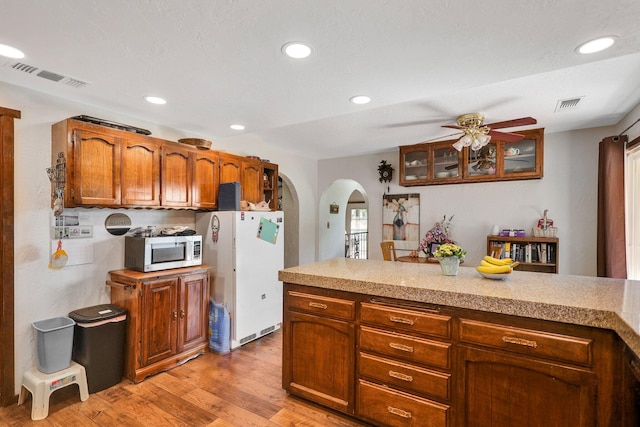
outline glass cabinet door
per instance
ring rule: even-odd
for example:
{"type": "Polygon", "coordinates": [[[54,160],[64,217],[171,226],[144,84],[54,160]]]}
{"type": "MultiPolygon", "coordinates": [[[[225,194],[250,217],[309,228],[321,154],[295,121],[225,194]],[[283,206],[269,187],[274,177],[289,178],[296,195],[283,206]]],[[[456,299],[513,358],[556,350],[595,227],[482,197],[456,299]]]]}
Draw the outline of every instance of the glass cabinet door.
{"type": "Polygon", "coordinates": [[[516,174],[527,174],[536,172],[536,160],[537,152],[536,141],[532,139],[525,139],[515,142],[505,143],[503,147],[504,159],[504,167],[503,174],[505,175],[516,174]]]}
{"type": "Polygon", "coordinates": [[[476,151],[466,148],[467,154],[466,177],[476,177],[478,178],[483,177],[492,178],[496,175],[497,153],[497,147],[495,143],[490,143],[476,151]]]}
{"type": "Polygon", "coordinates": [[[422,181],[423,183],[428,177],[428,150],[426,146],[422,149],[419,149],[404,151],[401,165],[400,182],[406,184],[410,185],[410,184],[422,181]]]}
{"type": "Polygon", "coordinates": [[[448,142],[440,148],[434,144],[433,151],[433,163],[434,179],[437,181],[452,178],[458,178],[460,169],[459,164],[459,152],[450,145],[452,144],[448,142]]]}

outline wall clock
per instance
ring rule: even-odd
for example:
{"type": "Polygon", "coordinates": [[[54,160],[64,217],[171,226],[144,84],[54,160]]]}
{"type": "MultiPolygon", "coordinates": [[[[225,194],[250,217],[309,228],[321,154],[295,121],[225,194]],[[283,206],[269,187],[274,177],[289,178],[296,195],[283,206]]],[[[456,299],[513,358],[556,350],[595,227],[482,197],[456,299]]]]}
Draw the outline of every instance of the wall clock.
{"type": "Polygon", "coordinates": [[[386,160],[382,160],[378,168],[379,176],[380,174],[379,181],[382,182],[390,182],[392,179],[393,167],[389,164],[387,164],[386,160]]]}

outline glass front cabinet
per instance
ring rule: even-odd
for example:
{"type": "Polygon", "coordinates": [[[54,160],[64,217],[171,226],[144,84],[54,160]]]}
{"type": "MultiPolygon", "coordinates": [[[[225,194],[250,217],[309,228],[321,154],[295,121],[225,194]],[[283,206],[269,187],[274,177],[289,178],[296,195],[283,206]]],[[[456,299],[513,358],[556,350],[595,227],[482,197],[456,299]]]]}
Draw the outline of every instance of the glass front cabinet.
{"type": "Polygon", "coordinates": [[[477,182],[534,179],[543,178],[543,146],[544,128],[512,132],[524,135],[522,140],[515,142],[506,142],[493,137],[488,144],[475,152],[466,146],[460,153],[451,146],[456,140],[433,143],[422,143],[400,147],[400,171],[399,184],[406,187],[415,186],[477,182]]]}

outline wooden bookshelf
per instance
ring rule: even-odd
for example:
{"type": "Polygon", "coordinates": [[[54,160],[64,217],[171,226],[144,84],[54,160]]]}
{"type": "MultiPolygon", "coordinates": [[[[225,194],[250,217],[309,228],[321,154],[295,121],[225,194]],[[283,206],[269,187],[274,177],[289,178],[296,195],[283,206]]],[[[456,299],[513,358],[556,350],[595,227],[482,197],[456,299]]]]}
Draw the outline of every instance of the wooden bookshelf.
{"type": "Polygon", "coordinates": [[[509,257],[521,263],[515,270],[551,273],[558,273],[559,263],[559,239],[555,237],[517,237],[495,236],[487,236],[487,254],[492,256],[492,249],[498,246],[502,248],[502,252],[498,258],[504,258],[509,257]],[[526,255],[529,243],[531,246],[531,261],[526,255]]]}

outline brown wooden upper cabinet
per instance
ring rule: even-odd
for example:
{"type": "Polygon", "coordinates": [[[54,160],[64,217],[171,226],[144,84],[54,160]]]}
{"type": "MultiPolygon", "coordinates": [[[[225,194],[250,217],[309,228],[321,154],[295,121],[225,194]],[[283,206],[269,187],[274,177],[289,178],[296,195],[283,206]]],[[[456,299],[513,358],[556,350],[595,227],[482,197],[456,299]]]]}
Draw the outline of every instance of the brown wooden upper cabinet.
{"type": "Polygon", "coordinates": [[[63,191],[64,207],[162,207],[184,209],[202,209],[215,210],[218,206],[218,188],[220,183],[235,181],[241,182],[242,198],[253,203],[268,200],[273,210],[277,207],[277,165],[250,158],[190,146],[174,142],[72,119],[68,119],[52,125],[52,165],[56,164],[60,152],[66,160],[65,186],[63,191]]]}
{"type": "Polygon", "coordinates": [[[467,147],[459,152],[452,147],[455,140],[432,143],[423,143],[400,147],[400,175],[399,182],[401,186],[415,186],[495,181],[533,179],[543,178],[543,150],[544,128],[530,130],[514,131],[525,136],[522,140],[515,142],[508,142],[492,139],[489,144],[476,152],[467,147]]]}
{"type": "Polygon", "coordinates": [[[241,199],[254,203],[262,202],[262,180],[261,176],[262,168],[260,160],[225,153],[220,155],[220,183],[237,182],[241,182],[241,199]]]}
{"type": "Polygon", "coordinates": [[[279,210],[278,177],[278,166],[279,165],[267,162],[262,162],[262,173],[263,177],[262,188],[262,199],[269,203],[270,210],[279,210]]]}

